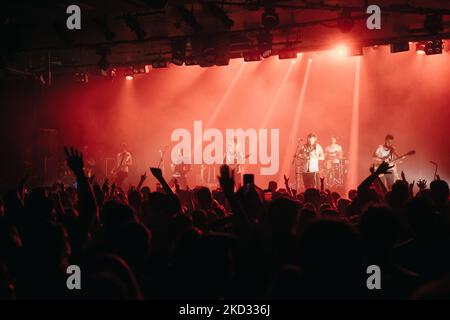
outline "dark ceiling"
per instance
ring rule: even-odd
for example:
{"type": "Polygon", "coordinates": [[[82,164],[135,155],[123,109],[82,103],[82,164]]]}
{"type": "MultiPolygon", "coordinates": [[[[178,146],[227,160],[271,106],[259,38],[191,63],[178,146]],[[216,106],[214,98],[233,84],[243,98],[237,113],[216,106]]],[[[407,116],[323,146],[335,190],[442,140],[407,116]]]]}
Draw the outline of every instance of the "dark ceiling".
{"type": "Polygon", "coordinates": [[[106,66],[117,67],[138,64],[150,64],[155,61],[172,61],[177,44],[185,50],[187,56],[200,56],[206,48],[216,49],[215,54],[233,58],[240,57],[247,52],[259,50],[259,40],[262,35],[270,36],[272,44],[272,54],[277,54],[286,47],[301,52],[326,49],[344,41],[362,46],[391,43],[395,41],[417,41],[431,38],[450,39],[450,0],[408,1],[402,0],[372,1],[381,7],[382,19],[381,30],[368,30],[366,25],[368,1],[359,0],[337,1],[275,1],[232,0],[224,1],[159,1],[110,0],[62,1],[2,1],[1,22],[1,66],[3,71],[8,70],[21,74],[34,74],[51,71],[56,72],[84,68],[97,68],[102,54],[106,59],[106,66]],[[77,4],[81,9],[81,30],[69,31],[65,26],[67,16],[66,9],[69,4],[77,4]],[[442,29],[423,28],[426,17],[430,18],[432,24],[442,16],[442,29]],[[268,25],[274,12],[278,17],[278,22],[271,26],[263,26],[262,17],[266,12],[268,25]]]}

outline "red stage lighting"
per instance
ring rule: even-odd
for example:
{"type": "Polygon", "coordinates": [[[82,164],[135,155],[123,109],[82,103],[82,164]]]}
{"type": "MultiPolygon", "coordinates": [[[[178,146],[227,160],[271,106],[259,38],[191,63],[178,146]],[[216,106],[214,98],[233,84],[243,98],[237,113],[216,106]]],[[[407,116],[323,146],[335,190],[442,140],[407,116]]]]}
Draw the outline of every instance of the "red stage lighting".
{"type": "Polygon", "coordinates": [[[345,45],[341,45],[339,46],[334,50],[337,55],[340,56],[347,56],[348,54],[348,49],[345,45]]]}

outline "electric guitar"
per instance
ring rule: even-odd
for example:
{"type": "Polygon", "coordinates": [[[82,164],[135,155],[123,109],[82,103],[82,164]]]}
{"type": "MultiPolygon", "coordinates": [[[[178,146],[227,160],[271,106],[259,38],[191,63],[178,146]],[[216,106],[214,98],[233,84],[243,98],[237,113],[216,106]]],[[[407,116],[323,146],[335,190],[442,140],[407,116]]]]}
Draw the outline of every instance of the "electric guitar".
{"type": "MultiPolygon", "coordinates": [[[[393,170],[397,164],[402,162],[403,160],[409,156],[417,154],[415,150],[411,150],[406,153],[392,160],[388,160],[388,158],[383,158],[385,159],[380,158],[376,158],[375,160],[374,167],[375,171],[381,163],[385,161],[388,162],[389,166],[394,166],[393,170]]],[[[382,176],[384,175],[380,175],[380,177],[382,176]]]]}
{"type": "Polygon", "coordinates": [[[126,155],[128,154],[124,153],[123,152],[119,165],[111,170],[110,176],[107,178],[111,181],[115,181],[117,177],[117,175],[121,170],[123,168],[128,165],[124,164],[126,155]]]}

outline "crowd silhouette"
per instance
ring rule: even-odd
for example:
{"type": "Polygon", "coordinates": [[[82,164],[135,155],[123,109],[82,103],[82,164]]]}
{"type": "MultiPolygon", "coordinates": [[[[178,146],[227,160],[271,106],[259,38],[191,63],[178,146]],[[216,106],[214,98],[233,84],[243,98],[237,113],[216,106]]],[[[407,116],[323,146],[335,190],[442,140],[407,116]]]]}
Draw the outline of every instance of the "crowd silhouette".
{"type": "Polygon", "coordinates": [[[285,186],[278,187],[273,181],[264,190],[255,185],[247,185],[235,190],[234,174],[227,165],[222,165],[219,176],[220,188],[213,190],[204,187],[171,189],[158,168],[151,168],[151,173],[161,185],[162,190],[153,190],[143,184],[148,176],[142,175],[139,182],[127,190],[86,177],[83,170],[83,156],[76,148],[65,148],[68,166],[76,177],[77,187],[60,185],[27,189],[26,177],[2,196],[0,210],[0,299],[148,299],[152,300],[181,299],[431,299],[450,298],[450,238],[449,185],[438,177],[428,185],[426,181],[408,182],[404,173],[388,192],[380,182],[379,175],[389,173],[390,166],[385,162],[370,173],[357,189],[343,195],[324,188],[322,179],[320,189],[309,189],[299,194],[289,188],[289,180],[285,176],[285,186]],[[69,290],[66,285],[68,265],[78,265],[82,273],[81,290],[69,290]],[[375,264],[381,269],[381,290],[369,290],[367,286],[367,268],[375,264]],[[272,199],[265,199],[264,193],[271,190],[272,199]]]}

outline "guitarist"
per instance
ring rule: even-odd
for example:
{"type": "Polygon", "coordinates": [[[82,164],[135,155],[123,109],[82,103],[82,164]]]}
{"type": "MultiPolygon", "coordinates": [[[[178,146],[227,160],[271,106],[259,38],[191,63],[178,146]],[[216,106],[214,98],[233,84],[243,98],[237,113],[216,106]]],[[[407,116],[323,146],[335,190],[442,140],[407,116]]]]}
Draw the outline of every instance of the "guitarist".
{"type": "Polygon", "coordinates": [[[171,163],[172,171],[172,178],[169,182],[168,184],[171,188],[177,184],[183,189],[187,187],[188,185],[187,178],[187,174],[191,171],[192,167],[188,160],[183,154],[182,149],[178,149],[178,159],[176,159],[175,163],[171,163]]]}
{"type": "Polygon", "coordinates": [[[226,149],[225,158],[225,164],[231,165],[229,167],[235,171],[235,179],[237,188],[239,188],[241,184],[242,169],[241,164],[243,164],[246,158],[243,154],[241,150],[241,146],[236,136],[234,136],[232,141],[229,142],[226,149]]]}
{"type": "Polygon", "coordinates": [[[114,179],[116,186],[120,188],[122,185],[124,181],[128,176],[129,172],[129,169],[132,164],[132,158],[131,154],[128,150],[127,152],[127,147],[125,143],[121,143],[121,150],[122,151],[117,154],[117,164],[112,173],[115,175],[115,179],[114,179]]]}
{"type": "MultiPolygon", "coordinates": [[[[400,158],[396,151],[393,145],[394,136],[390,134],[386,134],[385,141],[383,145],[379,145],[373,154],[376,167],[384,161],[391,163],[397,159],[400,158]]],[[[382,177],[381,178],[388,190],[391,190],[392,185],[398,178],[398,174],[396,165],[391,169],[391,174],[387,174],[382,177]]]]}

